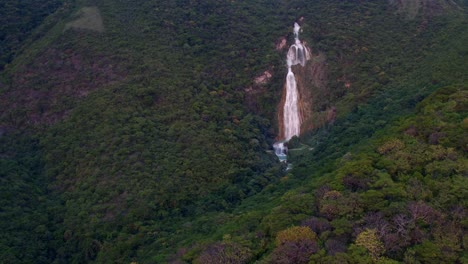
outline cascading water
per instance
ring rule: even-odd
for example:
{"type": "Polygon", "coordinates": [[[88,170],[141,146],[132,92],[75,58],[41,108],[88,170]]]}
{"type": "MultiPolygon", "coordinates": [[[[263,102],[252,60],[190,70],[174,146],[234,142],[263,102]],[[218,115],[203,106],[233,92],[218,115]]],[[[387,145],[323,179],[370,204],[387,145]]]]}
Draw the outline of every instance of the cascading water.
{"type": "Polygon", "coordinates": [[[286,141],[290,140],[293,136],[296,136],[300,134],[300,127],[301,123],[298,108],[298,92],[294,73],[292,72],[291,67],[289,67],[287,76],[286,85],[286,98],[283,111],[284,117],[283,115],[284,135],[286,141]]]}
{"type": "Polygon", "coordinates": [[[294,136],[299,136],[300,132],[301,122],[298,103],[299,99],[299,95],[297,87],[296,78],[291,67],[299,64],[303,67],[310,58],[310,54],[307,48],[301,42],[299,38],[299,34],[300,26],[296,22],[294,25],[294,32],[295,44],[291,45],[287,54],[287,59],[288,73],[286,77],[286,98],[283,110],[283,117],[284,139],[274,144],[275,153],[282,162],[287,162],[287,153],[288,149],[284,144],[294,136]]]}

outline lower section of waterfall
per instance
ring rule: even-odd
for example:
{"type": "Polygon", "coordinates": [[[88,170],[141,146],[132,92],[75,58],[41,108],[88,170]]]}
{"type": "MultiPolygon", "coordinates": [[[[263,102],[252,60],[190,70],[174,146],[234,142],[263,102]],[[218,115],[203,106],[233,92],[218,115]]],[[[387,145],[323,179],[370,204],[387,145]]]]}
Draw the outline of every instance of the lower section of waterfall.
{"type": "Polygon", "coordinates": [[[283,140],[282,142],[278,142],[274,143],[273,147],[275,151],[276,156],[278,157],[281,162],[286,162],[287,160],[287,147],[283,144],[285,143],[283,140]]]}
{"type": "Polygon", "coordinates": [[[292,169],[292,164],[287,162],[287,155],[288,149],[286,145],[284,144],[287,142],[283,141],[278,142],[274,143],[273,147],[275,151],[275,154],[278,158],[280,162],[288,164],[287,165],[286,171],[292,169]]]}

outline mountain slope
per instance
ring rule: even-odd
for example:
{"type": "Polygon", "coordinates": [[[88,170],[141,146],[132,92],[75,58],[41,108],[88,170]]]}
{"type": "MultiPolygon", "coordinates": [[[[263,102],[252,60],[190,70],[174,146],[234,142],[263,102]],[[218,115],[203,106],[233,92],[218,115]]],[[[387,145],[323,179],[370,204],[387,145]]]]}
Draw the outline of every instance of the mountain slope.
{"type": "Polygon", "coordinates": [[[463,183],[466,171],[462,164],[466,159],[463,139],[466,96],[466,10],[462,2],[440,1],[374,1],[370,3],[347,1],[273,1],[261,2],[185,1],[169,2],[100,0],[67,2],[36,29],[20,52],[2,73],[0,88],[0,138],[6,142],[0,156],[7,165],[1,180],[21,187],[5,189],[2,210],[16,219],[27,219],[29,226],[5,229],[0,245],[12,262],[98,263],[146,263],[183,262],[208,263],[220,257],[240,257],[234,263],[280,261],[297,247],[306,247],[305,262],[313,252],[315,261],[369,261],[382,255],[400,261],[406,256],[425,262],[428,249],[437,249],[446,238],[440,235],[440,222],[447,218],[452,224],[450,231],[458,237],[449,250],[441,249],[448,259],[460,259],[460,219],[450,217],[466,198],[462,194],[453,196],[455,185],[463,183]],[[289,154],[295,168],[286,174],[269,150],[278,132],[276,109],[280,101],[286,72],[284,50],[275,46],[284,39],[288,44],[292,39],[291,24],[299,20],[304,31],[300,34],[311,48],[315,59],[304,85],[310,112],[300,142],[310,146],[289,154]],[[411,223],[419,233],[400,249],[393,248],[393,231],[375,233],[376,221],[393,226],[394,212],[383,207],[392,203],[410,216],[412,206],[429,210],[434,214],[431,223],[411,223]],[[355,239],[365,230],[367,236],[382,242],[386,253],[367,254],[355,239]],[[411,197],[405,185],[428,178],[420,184],[421,192],[432,192],[429,196],[411,197]],[[23,254],[18,243],[10,242],[16,235],[23,241],[42,241],[23,254]],[[441,90],[422,103],[415,117],[406,117],[395,123],[395,118],[412,113],[415,105],[437,89],[441,90]],[[26,195],[32,208],[13,198],[26,187],[36,190],[26,195]],[[330,109],[336,109],[336,117],[323,121],[330,109]],[[438,195],[433,186],[443,186],[446,193],[438,195]],[[416,156],[412,164],[405,164],[403,157],[416,156]],[[341,204],[341,200],[357,201],[355,205],[341,204]],[[306,228],[287,228],[302,222],[306,228]],[[370,201],[382,199],[374,208],[370,201]],[[315,225],[323,225],[325,229],[319,231],[315,225]],[[439,125],[427,122],[438,119],[439,125]],[[24,150],[17,154],[10,149],[24,150]],[[434,110],[429,104],[441,106],[434,110]]]}
{"type": "Polygon", "coordinates": [[[44,20],[51,14],[55,12],[61,5],[62,1],[56,0],[26,1],[21,2],[7,0],[2,2],[0,8],[0,42],[1,46],[0,55],[0,68],[2,71],[6,64],[10,63],[13,59],[18,51],[24,44],[36,27],[47,24],[44,20]]]}

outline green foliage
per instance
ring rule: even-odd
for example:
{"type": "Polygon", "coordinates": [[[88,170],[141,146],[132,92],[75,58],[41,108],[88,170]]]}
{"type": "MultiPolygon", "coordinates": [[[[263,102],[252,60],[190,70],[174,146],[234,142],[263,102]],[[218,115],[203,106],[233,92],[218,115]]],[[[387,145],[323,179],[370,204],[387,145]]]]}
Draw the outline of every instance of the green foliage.
{"type": "Polygon", "coordinates": [[[306,220],[301,223],[307,228],[312,228],[318,232],[319,245],[297,244],[293,243],[273,249],[267,256],[263,255],[262,263],[282,262],[287,258],[294,258],[300,262],[305,258],[315,263],[397,263],[404,261],[409,263],[442,262],[446,260],[453,262],[461,261],[463,257],[463,226],[466,210],[467,191],[465,186],[467,157],[464,149],[455,147],[459,137],[445,138],[436,142],[430,137],[430,133],[423,134],[418,131],[440,131],[445,134],[451,134],[454,130],[466,135],[466,130],[461,131],[459,124],[467,114],[467,109],[453,106],[455,100],[462,104],[468,97],[464,96],[468,88],[464,86],[443,87],[419,104],[415,114],[399,119],[357,148],[334,163],[334,169],[320,177],[313,175],[293,189],[282,194],[281,203],[272,209],[264,218],[260,226],[267,236],[292,237],[301,232],[291,232],[302,227],[288,225],[297,225],[298,219],[284,208],[304,205],[302,201],[293,199],[299,193],[314,193],[314,197],[311,201],[316,209],[311,211],[299,210],[305,215],[323,217],[321,221],[315,220],[306,220]],[[434,165],[434,162],[445,162],[446,168],[434,165]],[[444,111],[428,111],[436,105],[444,111]],[[297,248],[302,248],[307,255],[297,253],[297,248]],[[426,120],[431,120],[432,128],[427,125],[426,120]],[[317,189],[317,181],[324,185],[317,189]],[[434,173],[433,168],[437,168],[438,172],[434,173]]]}
{"type": "Polygon", "coordinates": [[[198,258],[194,260],[193,264],[207,264],[228,263],[237,264],[243,263],[247,263],[251,258],[251,254],[248,249],[242,247],[234,243],[228,243],[224,242],[226,243],[217,244],[209,246],[204,252],[202,252],[198,258]]]}
{"type": "Polygon", "coordinates": [[[43,171],[43,164],[38,146],[38,140],[30,135],[10,132],[3,132],[0,136],[0,230],[0,257],[4,263],[49,263],[54,258],[48,252],[48,243],[52,238],[52,227],[49,226],[47,210],[48,201],[47,192],[47,181],[43,171]]]}
{"type": "MultiPolygon", "coordinates": [[[[0,30],[11,36],[29,37],[23,48],[7,39],[1,46],[9,63],[15,50],[22,50],[3,74],[7,82],[0,84],[0,132],[27,128],[33,136],[11,133],[1,136],[1,220],[0,253],[5,262],[74,263],[163,263],[169,260],[206,263],[213,262],[295,261],[300,264],[315,261],[325,263],[373,263],[381,255],[377,263],[438,261],[461,262],[465,244],[467,185],[467,149],[466,14],[459,10],[448,15],[421,16],[408,21],[384,0],[361,3],[346,1],[271,1],[254,2],[229,1],[73,1],[45,20],[33,35],[28,35],[48,13],[38,12],[28,22],[29,13],[42,3],[28,3],[20,31],[0,30]],[[339,116],[334,124],[315,130],[290,143],[298,147],[290,156],[295,168],[285,176],[275,157],[267,152],[275,136],[275,112],[284,80],[284,55],[274,49],[274,44],[282,35],[291,40],[290,23],[303,16],[302,35],[316,53],[321,52],[328,66],[327,90],[313,98],[314,111],[321,111],[335,105],[339,116]],[[74,12],[90,6],[99,11],[104,23],[102,32],[66,27],[66,22],[77,21],[74,12]],[[253,108],[246,100],[246,89],[252,85],[253,78],[270,68],[274,76],[253,99],[253,108]],[[364,247],[351,244],[366,230],[373,230],[371,242],[381,241],[385,251],[376,251],[373,259],[364,247]],[[275,248],[275,237],[296,232],[311,238],[312,228],[318,235],[313,239],[289,240],[275,248]],[[434,251],[440,258],[430,260],[434,251]]],[[[19,17],[9,1],[4,20],[19,17]]],[[[59,2],[47,1],[51,13],[59,2]]]]}
{"type": "Polygon", "coordinates": [[[296,242],[302,240],[310,240],[314,241],[317,240],[317,235],[308,227],[295,226],[284,230],[278,233],[276,237],[276,245],[279,246],[288,242],[296,242]]]}
{"type": "Polygon", "coordinates": [[[383,254],[385,250],[383,244],[379,239],[377,236],[376,230],[374,229],[366,229],[357,236],[356,241],[356,245],[366,248],[374,261],[378,260],[379,256],[383,254]]]}
{"type": "Polygon", "coordinates": [[[24,1],[18,1],[4,0],[0,5],[0,70],[3,70],[4,66],[12,61],[16,54],[16,53],[34,29],[40,25],[48,15],[52,14],[57,8],[59,8],[63,1],[59,0],[24,1]]]}

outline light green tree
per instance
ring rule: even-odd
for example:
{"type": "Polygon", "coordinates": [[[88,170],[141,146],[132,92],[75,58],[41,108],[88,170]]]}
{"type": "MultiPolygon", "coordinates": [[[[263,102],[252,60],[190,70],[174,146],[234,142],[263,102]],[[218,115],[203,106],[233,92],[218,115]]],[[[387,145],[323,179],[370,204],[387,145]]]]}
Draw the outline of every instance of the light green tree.
{"type": "Polygon", "coordinates": [[[374,261],[377,261],[379,258],[385,251],[383,244],[379,239],[378,237],[375,229],[366,229],[358,235],[356,241],[356,245],[366,248],[374,261]]]}

